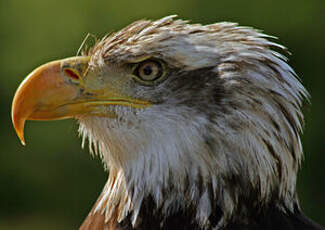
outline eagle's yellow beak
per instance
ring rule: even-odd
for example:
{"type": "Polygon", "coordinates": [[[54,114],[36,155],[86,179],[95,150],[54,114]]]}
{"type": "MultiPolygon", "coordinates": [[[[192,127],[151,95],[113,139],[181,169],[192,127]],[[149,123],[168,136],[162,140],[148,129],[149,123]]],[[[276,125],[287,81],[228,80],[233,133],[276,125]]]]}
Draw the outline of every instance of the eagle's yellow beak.
{"type": "Polygon", "coordinates": [[[83,77],[87,74],[88,68],[89,57],[73,57],[65,59],[51,62],[39,67],[29,74],[21,84],[17,90],[13,100],[12,109],[12,119],[15,130],[23,145],[25,145],[24,134],[24,125],[26,120],[52,120],[70,118],[80,115],[89,113],[98,114],[98,106],[110,104],[113,105],[125,105],[139,108],[148,106],[150,103],[122,96],[104,89],[97,91],[87,92],[87,85],[84,84],[83,77]]]}

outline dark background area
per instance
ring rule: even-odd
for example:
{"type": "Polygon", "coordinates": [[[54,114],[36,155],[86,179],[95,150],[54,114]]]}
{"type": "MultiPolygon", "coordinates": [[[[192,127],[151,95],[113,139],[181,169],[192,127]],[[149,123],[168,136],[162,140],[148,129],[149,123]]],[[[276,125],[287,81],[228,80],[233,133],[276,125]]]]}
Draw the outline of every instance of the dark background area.
{"type": "Polygon", "coordinates": [[[296,71],[311,94],[311,105],[305,108],[306,125],[303,140],[305,158],[299,175],[298,190],[302,207],[306,214],[325,226],[325,142],[324,138],[325,122],[325,92],[324,88],[325,82],[324,70],[325,56],[325,0],[319,0],[234,1],[226,0],[212,1],[196,0],[171,0],[151,1],[147,0],[127,1],[122,0],[116,1],[104,0],[97,1],[83,0],[75,1],[57,0],[53,1],[43,0],[0,0],[0,144],[0,229],[4,230],[71,229],[77,229],[101,191],[107,177],[99,160],[90,156],[87,149],[81,149],[75,121],[71,120],[47,122],[27,122],[25,135],[27,146],[22,147],[12,127],[10,115],[11,103],[15,90],[26,75],[36,67],[48,61],[75,55],[82,41],[89,32],[100,37],[108,32],[115,31],[138,19],[144,18],[155,19],[172,14],[178,14],[181,18],[204,24],[222,21],[232,21],[261,29],[266,33],[279,37],[279,42],[288,47],[293,54],[290,58],[290,64],[296,71]]]}

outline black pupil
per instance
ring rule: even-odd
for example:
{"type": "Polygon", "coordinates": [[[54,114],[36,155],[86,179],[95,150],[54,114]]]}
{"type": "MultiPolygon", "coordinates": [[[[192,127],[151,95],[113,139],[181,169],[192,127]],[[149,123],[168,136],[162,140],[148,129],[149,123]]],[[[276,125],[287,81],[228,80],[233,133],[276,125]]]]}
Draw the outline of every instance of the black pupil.
{"type": "Polygon", "coordinates": [[[151,66],[148,65],[143,68],[143,72],[145,75],[149,75],[152,74],[152,70],[151,66]]]}

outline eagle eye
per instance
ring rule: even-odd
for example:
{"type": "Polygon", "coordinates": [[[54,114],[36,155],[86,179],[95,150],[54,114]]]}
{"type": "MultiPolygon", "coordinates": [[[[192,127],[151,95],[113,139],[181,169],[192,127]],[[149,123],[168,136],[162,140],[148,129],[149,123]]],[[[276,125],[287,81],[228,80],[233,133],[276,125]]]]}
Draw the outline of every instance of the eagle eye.
{"type": "Polygon", "coordinates": [[[163,69],[162,65],[159,61],[153,60],[147,60],[137,64],[137,65],[133,73],[141,82],[147,83],[151,84],[150,83],[154,82],[162,77],[163,73],[163,69]]]}

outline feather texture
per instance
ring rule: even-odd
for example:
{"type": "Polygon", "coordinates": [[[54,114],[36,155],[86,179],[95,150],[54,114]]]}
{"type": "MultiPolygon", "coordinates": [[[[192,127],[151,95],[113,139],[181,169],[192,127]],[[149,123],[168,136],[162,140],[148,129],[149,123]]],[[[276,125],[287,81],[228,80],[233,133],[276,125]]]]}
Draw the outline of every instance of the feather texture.
{"type": "Polygon", "coordinates": [[[88,136],[90,146],[102,158],[105,166],[109,171],[108,181],[102,193],[81,229],[175,229],[203,229],[318,229],[300,213],[296,192],[297,173],[303,154],[300,136],[303,124],[302,104],[308,93],[299,81],[283,55],[274,50],[283,51],[284,47],[269,40],[271,37],[249,27],[241,27],[233,23],[218,23],[210,25],[191,24],[171,16],[155,21],[138,21],[117,32],[106,37],[90,50],[91,68],[100,70],[100,77],[105,78],[105,73],[113,68],[122,69],[125,64],[149,57],[164,61],[168,77],[161,83],[152,87],[133,84],[129,92],[132,97],[150,100],[154,105],[145,109],[134,109],[120,106],[106,107],[107,111],[117,113],[117,118],[78,116],[83,144],[88,136]]]}

